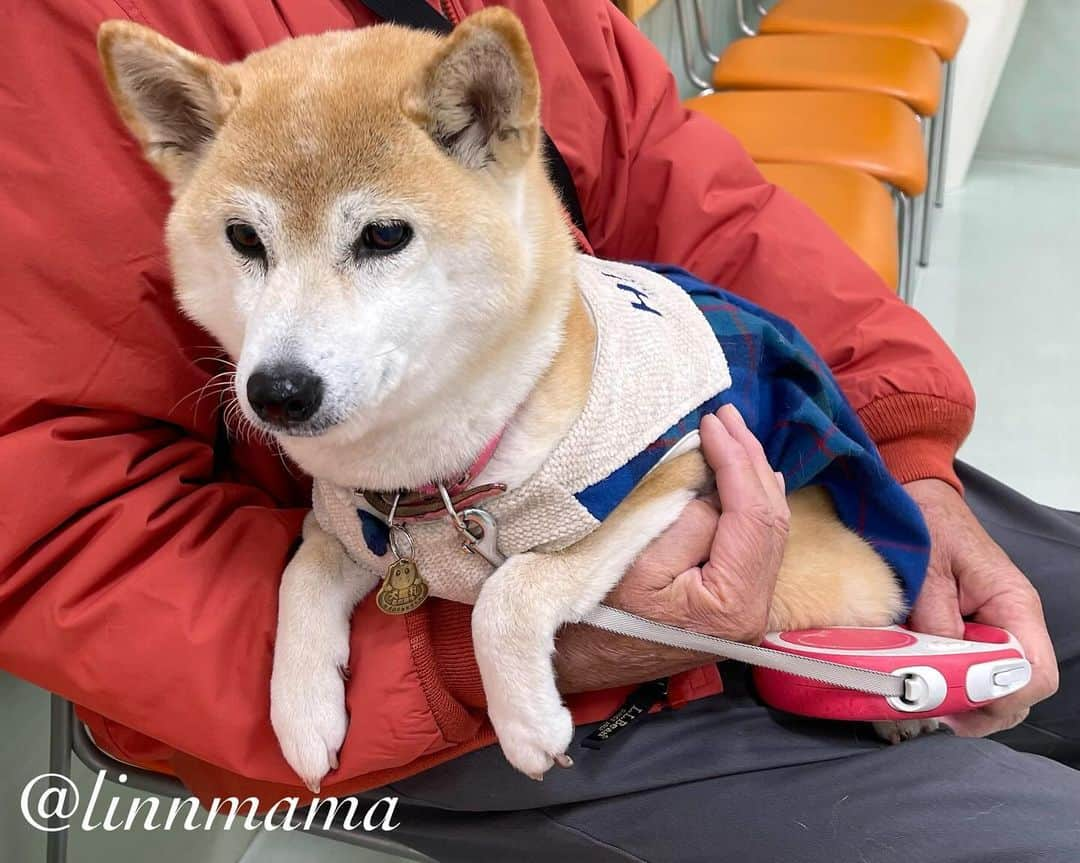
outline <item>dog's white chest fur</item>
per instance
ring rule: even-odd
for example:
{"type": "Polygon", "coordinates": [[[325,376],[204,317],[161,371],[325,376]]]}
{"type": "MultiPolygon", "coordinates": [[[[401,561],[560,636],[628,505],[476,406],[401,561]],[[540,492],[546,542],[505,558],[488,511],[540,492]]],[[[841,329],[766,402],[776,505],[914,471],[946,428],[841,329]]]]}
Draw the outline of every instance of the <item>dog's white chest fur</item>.
{"type": "MultiPolygon", "coordinates": [[[[708,323],[689,296],[672,281],[644,268],[580,256],[577,277],[579,288],[593,319],[596,332],[596,352],[589,394],[580,417],[537,472],[524,483],[482,505],[499,523],[499,551],[508,556],[531,550],[554,551],[565,548],[590,533],[599,523],[574,496],[616,471],[694,409],[731,385],[726,359],[708,323]]],[[[461,540],[448,518],[408,526],[414,544],[414,557],[434,596],[473,603],[492,568],[484,559],[462,551],[461,540]]],[[[365,543],[357,508],[370,509],[354,490],[315,480],[313,509],[322,528],[339,539],[356,563],[381,575],[391,560],[390,553],[377,558],[365,543]]]]}

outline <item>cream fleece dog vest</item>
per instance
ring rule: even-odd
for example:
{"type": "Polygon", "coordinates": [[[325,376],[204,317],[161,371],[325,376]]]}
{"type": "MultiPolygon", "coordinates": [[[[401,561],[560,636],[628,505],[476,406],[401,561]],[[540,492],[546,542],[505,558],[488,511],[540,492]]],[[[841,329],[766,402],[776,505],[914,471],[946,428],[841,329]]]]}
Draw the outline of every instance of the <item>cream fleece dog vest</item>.
{"type": "MultiPolygon", "coordinates": [[[[498,523],[498,548],[506,556],[532,550],[546,552],[561,550],[589,534],[599,523],[575,495],[609,477],[696,408],[732,385],[725,356],[707,320],[682,288],[661,275],[636,266],[580,256],[576,281],[596,328],[596,350],[591,385],[583,412],[536,473],[523,484],[480,504],[498,523]]],[[[433,596],[472,604],[492,567],[482,557],[463,551],[461,538],[448,515],[441,519],[409,524],[414,559],[433,596]]],[[[382,519],[355,490],[316,480],[313,488],[314,513],[322,528],[339,539],[354,562],[381,578],[394,557],[389,551],[377,556],[364,537],[359,509],[382,519]]]]}

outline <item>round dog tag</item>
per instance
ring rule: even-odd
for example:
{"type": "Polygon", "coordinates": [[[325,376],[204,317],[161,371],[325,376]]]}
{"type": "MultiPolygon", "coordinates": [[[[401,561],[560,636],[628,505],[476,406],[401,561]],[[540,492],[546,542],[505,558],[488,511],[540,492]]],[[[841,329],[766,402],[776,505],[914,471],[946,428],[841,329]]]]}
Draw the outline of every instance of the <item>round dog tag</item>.
{"type": "Polygon", "coordinates": [[[422,577],[415,562],[407,557],[394,561],[388,568],[387,573],[378,592],[376,600],[378,607],[385,613],[395,615],[405,614],[418,608],[428,597],[429,587],[422,577]]]}

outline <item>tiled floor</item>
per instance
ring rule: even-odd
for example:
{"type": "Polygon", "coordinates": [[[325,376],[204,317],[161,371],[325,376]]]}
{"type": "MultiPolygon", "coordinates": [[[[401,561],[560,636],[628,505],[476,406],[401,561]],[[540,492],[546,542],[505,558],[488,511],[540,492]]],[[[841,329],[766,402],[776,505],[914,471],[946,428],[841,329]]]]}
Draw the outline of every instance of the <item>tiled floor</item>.
{"type": "MultiPolygon", "coordinates": [[[[953,194],[940,214],[932,267],[921,273],[915,302],[956,350],[970,372],[979,397],[978,422],[962,456],[1037,499],[1063,508],[1080,508],[1080,338],[1080,292],[1072,254],[1080,238],[1080,168],[979,161],[964,189],[953,194]]],[[[246,834],[236,829],[230,833],[74,833],[71,838],[71,863],[143,860],[212,863],[329,863],[393,861],[349,846],[295,834],[246,834]]],[[[47,757],[48,698],[42,691],[0,674],[0,736],[0,801],[0,862],[25,863],[44,860],[44,837],[23,824],[16,805],[22,785],[45,768],[47,757]]],[[[90,786],[91,775],[80,767],[77,776],[84,793],[90,786]]]]}
{"type": "Polygon", "coordinates": [[[1080,239],[1080,167],[976,160],[965,187],[951,194],[939,216],[931,267],[921,272],[914,302],[956,351],[974,383],[978,402],[976,425],[960,457],[1039,501],[1059,508],[1080,509],[1080,280],[1074,255],[1080,239]]]}

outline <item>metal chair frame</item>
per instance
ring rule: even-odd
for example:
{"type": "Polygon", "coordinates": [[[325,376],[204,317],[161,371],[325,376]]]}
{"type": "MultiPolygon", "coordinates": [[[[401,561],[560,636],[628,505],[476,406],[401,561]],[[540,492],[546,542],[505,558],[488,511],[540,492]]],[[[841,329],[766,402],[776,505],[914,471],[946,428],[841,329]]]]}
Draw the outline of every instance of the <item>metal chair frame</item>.
{"type": "MultiPolygon", "coordinates": [[[[945,174],[947,148],[945,145],[948,139],[951,120],[953,95],[955,79],[955,60],[943,61],[943,96],[938,116],[941,120],[933,152],[928,155],[937,163],[937,182],[927,187],[934,190],[933,202],[936,207],[941,208],[944,202],[945,174]]],[[[758,36],[758,28],[750,23],[750,17],[746,5],[746,0],[735,0],[736,8],[740,29],[748,36],[758,36]]],[[[754,2],[754,10],[759,18],[765,16],[769,11],[762,2],[754,2]]],[[[702,0],[694,0],[695,5],[700,9],[702,0]]],[[[703,12],[697,19],[704,24],[703,12]]],[[[706,56],[714,54],[710,46],[706,56]]],[[[921,265],[926,265],[920,260],[921,265]]]]}
{"type": "MultiPolygon", "coordinates": [[[[948,136],[950,125],[955,69],[954,60],[943,63],[943,92],[939,113],[919,120],[923,124],[927,158],[927,191],[915,201],[893,189],[898,211],[898,232],[900,237],[898,294],[908,303],[913,299],[915,263],[925,268],[929,263],[935,208],[943,207],[948,136]],[[918,254],[915,253],[915,237],[918,237],[918,254]]],[[[692,41],[682,0],[675,0],[675,4],[685,71],[692,84],[704,95],[716,92],[710,81],[704,80],[694,67],[692,41]]],[[[703,0],[692,0],[694,21],[697,32],[698,51],[712,64],[719,62],[721,55],[713,48],[708,32],[703,0]]],[[[748,36],[756,36],[758,31],[751,23],[746,0],[734,0],[740,30],[748,36]]],[[[769,11],[762,2],[754,2],[752,11],[761,17],[769,11]]]]}
{"type": "Polygon", "coordinates": [[[898,285],[898,296],[906,303],[911,304],[914,294],[913,239],[915,231],[915,219],[918,199],[914,199],[897,188],[889,186],[897,207],[898,249],[899,260],[898,285]]]}
{"type": "MultiPolygon", "coordinates": [[[[88,768],[96,773],[102,771],[111,782],[118,782],[120,773],[127,776],[124,786],[166,797],[187,797],[191,793],[178,779],[122,762],[102,750],[94,741],[85,726],[76,718],[73,703],[55,694],[51,697],[50,720],[50,773],[70,779],[73,753],[88,768]]],[[[329,829],[314,824],[309,828],[300,828],[304,832],[421,863],[435,863],[432,858],[394,841],[359,831],[346,830],[342,825],[332,824],[329,829]]],[[[49,819],[46,854],[46,863],[66,863],[70,820],[54,816],[49,819]]],[[[59,780],[51,780],[51,787],[59,786],[59,780]]]]}
{"type": "MultiPolygon", "coordinates": [[[[694,61],[695,52],[689,31],[689,27],[682,0],[675,0],[674,4],[677,18],[682,57],[686,74],[691,83],[699,90],[699,95],[706,95],[715,92],[710,81],[702,78],[695,68],[694,61]]],[[[712,50],[708,39],[704,11],[699,0],[695,0],[695,13],[698,35],[698,47],[712,65],[720,59],[712,50]]]]}

